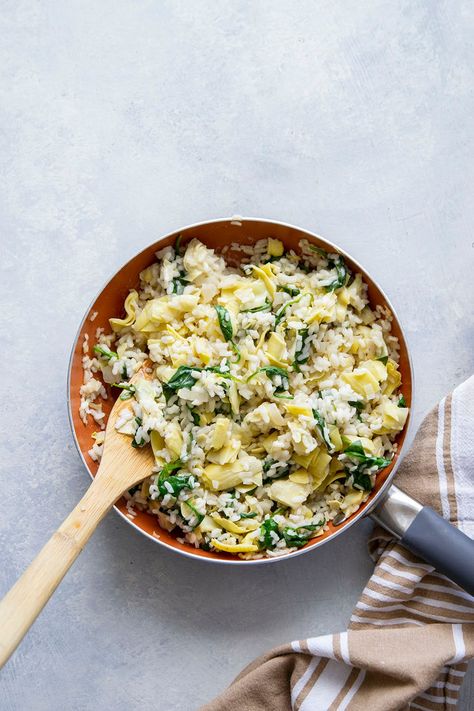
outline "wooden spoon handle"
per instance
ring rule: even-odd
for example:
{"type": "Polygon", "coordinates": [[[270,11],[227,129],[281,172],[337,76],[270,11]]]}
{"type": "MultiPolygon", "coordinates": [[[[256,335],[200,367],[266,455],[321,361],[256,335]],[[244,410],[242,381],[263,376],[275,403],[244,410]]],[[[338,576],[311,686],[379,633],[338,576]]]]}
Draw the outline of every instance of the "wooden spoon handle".
{"type": "Polygon", "coordinates": [[[117,489],[117,483],[106,477],[96,476],[83,498],[50,539],[0,603],[0,669],[10,657],[53,593],[79,554],[102,519],[122,492],[117,489]]]}

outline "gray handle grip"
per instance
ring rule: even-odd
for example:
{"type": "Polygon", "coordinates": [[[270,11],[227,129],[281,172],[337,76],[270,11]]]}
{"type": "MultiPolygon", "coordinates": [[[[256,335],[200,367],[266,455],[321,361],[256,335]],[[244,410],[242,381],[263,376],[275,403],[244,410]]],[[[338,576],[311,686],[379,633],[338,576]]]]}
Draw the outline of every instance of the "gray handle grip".
{"type": "Polygon", "coordinates": [[[429,507],[425,507],[392,484],[382,500],[370,514],[377,522],[392,533],[409,550],[424,560],[461,587],[465,589],[469,594],[474,595],[474,541],[444,519],[429,507]]]}
{"type": "Polygon", "coordinates": [[[412,552],[422,558],[465,590],[471,595],[474,595],[474,541],[452,525],[433,510],[427,507],[423,507],[405,532],[401,539],[401,543],[412,552]]]}

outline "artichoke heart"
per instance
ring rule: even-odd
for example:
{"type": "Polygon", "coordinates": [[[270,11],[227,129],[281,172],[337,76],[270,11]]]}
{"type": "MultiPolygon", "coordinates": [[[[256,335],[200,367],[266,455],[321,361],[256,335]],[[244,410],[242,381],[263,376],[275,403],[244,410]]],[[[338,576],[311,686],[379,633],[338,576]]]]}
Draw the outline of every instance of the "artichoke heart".
{"type": "Polygon", "coordinates": [[[408,408],[404,407],[399,407],[389,400],[386,400],[374,410],[374,414],[382,414],[382,427],[377,433],[383,434],[401,431],[405,425],[408,415],[408,408]]]}
{"type": "Polygon", "coordinates": [[[309,470],[313,478],[313,487],[318,488],[329,472],[329,467],[331,460],[331,456],[320,447],[317,454],[313,459],[309,468],[309,470]]]}
{"type": "Polygon", "coordinates": [[[222,465],[235,462],[241,449],[241,444],[239,440],[233,438],[224,446],[217,450],[212,450],[207,453],[207,459],[211,462],[222,465]]]}
{"type": "Polygon", "coordinates": [[[311,474],[305,469],[301,468],[294,471],[288,477],[290,481],[300,484],[309,484],[311,480],[311,474]]]}
{"type": "Polygon", "coordinates": [[[366,368],[356,368],[350,373],[342,373],[341,377],[343,381],[350,385],[353,391],[368,399],[380,392],[380,384],[376,377],[366,368]]]}
{"type": "Polygon", "coordinates": [[[284,253],[284,247],[283,243],[279,240],[274,238],[268,238],[268,245],[267,250],[269,255],[275,257],[281,257],[284,253]]]}
{"type": "Polygon", "coordinates": [[[269,497],[275,501],[294,509],[298,508],[308,497],[311,491],[311,486],[293,482],[288,479],[282,479],[272,483],[269,490],[269,497]]]}
{"type": "Polygon", "coordinates": [[[310,406],[301,404],[290,403],[286,402],[286,408],[289,414],[296,416],[300,416],[312,417],[312,410],[310,406]]]}
{"type": "Polygon", "coordinates": [[[233,488],[239,484],[248,483],[252,483],[258,486],[262,485],[262,465],[260,461],[254,457],[247,456],[239,458],[234,462],[222,465],[212,463],[207,465],[203,471],[202,478],[206,486],[213,491],[219,491],[233,488]]]}
{"type": "Polygon", "coordinates": [[[138,294],[135,290],[131,290],[124,303],[124,308],[126,313],[126,317],[122,319],[118,318],[110,318],[109,321],[110,325],[115,332],[119,331],[123,328],[126,328],[132,326],[135,319],[138,298],[138,294]]]}
{"type": "Polygon", "coordinates": [[[345,512],[347,518],[350,514],[357,510],[362,502],[364,496],[367,496],[367,492],[351,490],[344,498],[340,505],[341,510],[345,512]]]}
{"type": "Polygon", "coordinates": [[[282,357],[286,350],[286,345],[285,341],[281,335],[275,332],[272,332],[268,340],[267,345],[267,350],[266,352],[267,356],[272,356],[273,359],[280,360],[282,359],[282,357]]]}
{"type": "Polygon", "coordinates": [[[168,449],[176,459],[180,457],[183,445],[183,436],[179,426],[177,423],[172,421],[167,424],[164,437],[166,446],[168,449]]]}
{"type": "Polygon", "coordinates": [[[199,301],[199,295],[193,294],[184,294],[180,295],[176,295],[171,299],[167,296],[157,298],[147,301],[143,309],[136,319],[134,326],[134,330],[144,333],[150,333],[156,331],[159,326],[167,323],[181,317],[184,313],[192,311],[197,305],[199,301]]]}
{"type": "Polygon", "coordinates": [[[392,395],[395,390],[401,385],[402,378],[397,365],[393,360],[389,359],[386,366],[387,370],[387,380],[382,389],[382,393],[388,396],[392,395]]]}
{"type": "Polygon", "coordinates": [[[230,420],[222,416],[218,416],[215,422],[212,434],[211,443],[211,448],[217,450],[221,449],[226,443],[229,437],[232,424],[230,420]]]}
{"type": "Polygon", "coordinates": [[[265,265],[255,266],[254,265],[253,270],[254,275],[261,279],[265,285],[265,286],[272,301],[276,293],[276,286],[272,278],[274,276],[269,263],[265,265]]]}
{"type": "Polygon", "coordinates": [[[211,513],[210,515],[214,521],[218,526],[231,533],[241,535],[246,535],[249,531],[254,530],[260,525],[258,522],[248,521],[243,525],[239,525],[236,523],[218,515],[217,513],[211,513]]]}
{"type": "Polygon", "coordinates": [[[225,552],[232,553],[249,553],[258,551],[258,546],[254,544],[245,543],[233,544],[226,543],[219,541],[215,539],[211,539],[211,544],[217,549],[225,552]]]}
{"type": "Polygon", "coordinates": [[[155,462],[159,465],[163,465],[165,461],[163,457],[158,454],[160,452],[165,448],[165,441],[161,434],[158,431],[154,430],[150,434],[150,439],[153,453],[155,458],[155,462]]]}

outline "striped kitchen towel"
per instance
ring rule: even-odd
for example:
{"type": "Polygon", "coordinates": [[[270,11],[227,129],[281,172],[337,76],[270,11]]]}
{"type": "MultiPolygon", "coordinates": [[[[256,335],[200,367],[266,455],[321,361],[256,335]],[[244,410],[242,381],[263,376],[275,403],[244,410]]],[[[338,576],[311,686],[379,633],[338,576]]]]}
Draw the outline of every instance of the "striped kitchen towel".
{"type": "MultiPolygon", "coordinates": [[[[376,528],[369,545],[371,553],[376,561],[375,569],[355,608],[347,631],[293,642],[270,651],[246,667],[225,692],[204,707],[200,711],[394,711],[400,709],[435,711],[455,709],[468,659],[474,657],[474,598],[395,542],[386,532],[376,528]]],[[[436,509],[468,535],[474,539],[474,375],[442,401],[426,418],[419,431],[412,448],[399,470],[397,484],[408,493],[436,509]]]]}

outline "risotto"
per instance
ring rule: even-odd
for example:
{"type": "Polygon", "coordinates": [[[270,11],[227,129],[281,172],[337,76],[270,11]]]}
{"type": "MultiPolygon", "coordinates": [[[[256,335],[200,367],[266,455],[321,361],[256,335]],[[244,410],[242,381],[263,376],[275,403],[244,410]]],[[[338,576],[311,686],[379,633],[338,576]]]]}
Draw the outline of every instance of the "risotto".
{"type": "Polygon", "coordinates": [[[139,289],[131,290],[124,303],[125,316],[110,319],[111,333],[98,330],[96,343],[84,342],[84,383],[81,389],[81,416],[85,423],[92,416],[100,426],[89,454],[97,461],[102,453],[105,417],[101,403],[113,386],[127,402],[115,426],[136,447],[152,447],[155,463],[149,477],[126,494],[128,512],[140,509],[157,516],[159,524],[193,546],[251,558],[280,555],[304,546],[308,541],[352,515],[369,496],[379,472],[389,464],[396,448],[395,437],[404,427],[409,411],[399,390],[398,341],[391,333],[391,313],[384,307],[371,308],[362,275],[350,272],[343,258],[301,240],[298,252],[285,252],[282,242],[271,238],[257,242],[254,247],[231,245],[218,254],[196,239],[182,246],[179,237],[174,247],[167,247],[156,254],[156,262],[140,273],[139,289]],[[144,375],[128,382],[140,370],[144,375]]]}

